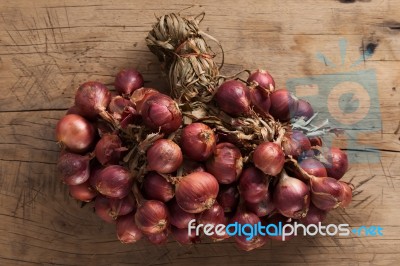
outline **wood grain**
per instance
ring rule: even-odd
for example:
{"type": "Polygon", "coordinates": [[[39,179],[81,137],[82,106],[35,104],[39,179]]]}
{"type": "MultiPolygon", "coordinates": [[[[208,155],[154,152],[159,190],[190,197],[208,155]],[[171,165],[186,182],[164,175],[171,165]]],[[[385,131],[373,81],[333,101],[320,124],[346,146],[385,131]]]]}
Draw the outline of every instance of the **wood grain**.
{"type": "MultiPolygon", "coordinates": [[[[119,0],[97,1],[24,1],[2,0],[0,4],[0,241],[0,265],[203,265],[207,264],[238,265],[294,264],[299,265],[395,265],[400,259],[400,214],[398,210],[400,179],[400,4],[397,0],[343,1],[278,1],[204,1],[182,13],[196,14],[204,10],[207,14],[202,26],[206,31],[219,39],[225,50],[224,74],[233,74],[245,68],[252,69],[260,67],[269,69],[280,86],[284,87],[288,79],[369,69],[376,71],[379,98],[370,100],[379,101],[380,110],[374,111],[383,128],[378,132],[360,134],[357,140],[381,152],[379,160],[368,163],[369,151],[361,150],[351,154],[353,161],[360,157],[368,159],[353,164],[345,179],[356,184],[358,194],[349,208],[332,212],[327,222],[337,223],[346,222],[352,226],[377,225],[384,227],[384,237],[299,237],[287,243],[270,242],[262,249],[247,253],[237,250],[231,241],[216,243],[207,242],[191,247],[182,247],[171,240],[167,245],[156,247],[142,241],[135,245],[121,245],[116,238],[113,225],[107,225],[98,220],[89,206],[82,207],[68,196],[66,189],[56,177],[55,164],[59,149],[54,140],[54,125],[73,102],[74,91],[78,84],[88,80],[97,80],[110,85],[116,72],[123,67],[135,67],[144,74],[147,85],[162,89],[167,86],[155,57],[147,49],[144,39],[158,15],[187,8],[199,1],[125,1],[119,0]],[[332,69],[314,58],[319,51],[338,66],[332,69]],[[347,39],[347,55],[342,65],[338,43],[341,38],[347,39]],[[371,57],[365,59],[354,69],[351,64],[371,49],[371,42],[375,47],[371,57]]],[[[342,137],[335,140],[342,148],[346,148],[346,138],[342,137]]]]}

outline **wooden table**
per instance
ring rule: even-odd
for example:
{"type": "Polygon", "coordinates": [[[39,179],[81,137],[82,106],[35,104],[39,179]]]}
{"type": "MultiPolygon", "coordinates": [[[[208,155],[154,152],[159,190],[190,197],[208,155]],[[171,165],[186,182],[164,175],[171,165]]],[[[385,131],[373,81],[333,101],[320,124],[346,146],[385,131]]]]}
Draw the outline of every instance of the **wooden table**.
{"type": "MultiPolygon", "coordinates": [[[[400,160],[400,2],[395,0],[285,1],[206,1],[181,13],[190,14],[207,13],[202,25],[205,31],[219,39],[225,49],[224,74],[233,74],[243,69],[268,68],[274,76],[278,85],[282,88],[291,79],[329,74],[338,76],[355,71],[372,70],[376,75],[378,96],[369,100],[379,103],[380,109],[372,111],[381,128],[375,133],[360,131],[357,141],[380,151],[379,160],[354,162],[344,179],[357,185],[357,194],[349,209],[333,211],[327,222],[335,223],[348,222],[351,226],[378,225],[384,227],[383,236],[375,237],[300,237],[285,243],[272,242],[260,249],[248,253],[237,250],[231,242],[205,243],[189,247],[179,245],[171,241],[165,246],[153,246],[144,241],[134,245],[122,245],[116,239],[113,226],[102,223],[88,207],[82,208],[68,196],[66,188],[56,176],[55,167],[59,149],[54,139],[54,128],[57,121],[73,103],[74,92],[79,83],[89,80],[97,80],[110,85],[118,69],[134,66],[144,74],[147,85],[161,88],[166,86],[155,56],[148,51],[144,39],[155,20],[155,16],[184,9],[200,1],[125,1],[119,0],[29,1],[1,0],[0,5],[0,246],[0,265],[123,265],[127,264],[148,265],[204,265],[208,264],[233,265],[295,264],[354,265],[358,264],[393,265],[400,261],[400,214],[399,210],[400,160]],[[347,53],[342,62],[340,47],[345,39],[347,53]],[[359,65],[350,66],[361,57],[359,65]]],[[[369,158],[370,151],[362,148],[351,156],[369,158]]],[[[346,149],[346,137],[339,137],[335,143],[346,149]]],[[[315,106],[324,106],[323,102],[311,102],[315,106]]]]}

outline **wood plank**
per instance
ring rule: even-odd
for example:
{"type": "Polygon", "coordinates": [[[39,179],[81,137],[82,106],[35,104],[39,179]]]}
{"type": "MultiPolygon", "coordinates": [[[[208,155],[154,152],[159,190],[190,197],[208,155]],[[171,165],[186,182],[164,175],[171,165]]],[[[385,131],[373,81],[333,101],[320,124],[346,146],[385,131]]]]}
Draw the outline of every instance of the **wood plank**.
{"type": "MultiPolygon", "coordinates": [[[[166,87],[156,59],[147,49],[144,39],[155,20],[155,16],[189,7],[197,1],[138,1],[130,2],[119,0],[73,1],[21,1],[3,0],[0,6],[0,254],[0,265],[129,265],[197,265],[201,264],[238,265],[294,264],[299,265],[346,265],[363,264],[394,265],[400,260],[399,220],[398,203],[400,197],[397,191],[400,185],[400,59],[399,18],[400,2],[393,0],[361,1],[345,4],[340,1],[288,1],[284,4],[279,0],[240,2],[207,0],[183,13],[188,14],[207,13],[202,26],[207,32],[220,40],[225,50],[224,74],[233,74],[245,68],[252,69],[260,67],[269,69],[280,88],[285,86],[290,79],[331,74],[338,79],[345,73],[373,69],[376,73],[378,92],[379,109],[372,110],[372,122],[380,117],[381,131],[361,133],[356,140],[381,152],[379,160],[375,162],[373,155],[364,150],[351,153],[353,163],[345,178],[356,185],[358,194],[349,208],[333,212],[326,222],[339,223],[345,221],[353,226],[380,225],[384,227],[384,237],[350,237],[346,238],[300,237],[286,243],[272,242],[260,249],[249,253],[238,251],[230,240],[218,243],[207,242],[191,247],[182,247],[171,240],[165,246],[152,246],[144,240],[135,245],[122,245],[116,239],[114,226],[102,223],[91,211],[91,206],[81,207],[69,197],[65,186],[59,182],[54,168],[59,149],[54,140],[54,128],[57,121],[72,103],[75,89],[81,82],[97,79],[111,87],[115,73],[121,68],[130,66],[135,67],[144,74],[147,86],[166,87]],[[377,45],[370,56],[355,66],[351,65],[365,55],[369,44],[377,45]],[[339,41],[347,40],[346,56],[342,65],[339,41]],[[337,66],[331,67],[315,58],[319,52],[337,66]]],[[[346,135],[335,140],[336,144],[346,149],[346,135]]],[[[323,107],[323,102],[311,102],[315,106],[323,107]]]]}

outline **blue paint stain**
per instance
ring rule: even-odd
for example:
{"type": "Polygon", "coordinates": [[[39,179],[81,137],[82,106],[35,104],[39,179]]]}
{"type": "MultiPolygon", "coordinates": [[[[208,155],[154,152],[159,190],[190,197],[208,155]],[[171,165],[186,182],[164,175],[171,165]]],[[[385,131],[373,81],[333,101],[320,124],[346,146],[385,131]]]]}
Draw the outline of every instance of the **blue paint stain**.
{"type": "Polygon", "coordinates": [[[369,42],[365,48],[364,47],[363,53],[360,57],[360,58],[355,61],[351,66],[352,67],[359,65],[361,63],[372,56],[374,54],[375,50],[378,45],[379,44],[370,43],[369,42]]]}
{"type": "Polygon", "coordinates": [[[352,113],[358,110],[360,103],[360,102],[357,96],[353,93],[345,93],[341,95],[339,99],[339,106],[342,111],[347,114],[352,113]]]}
{"type": "Polygon", "coordinates": [[[320,52],[317,52],[316,56],[317,60],[323,63],[327,66],[331,67],[335,67],[337,66],[324,55],[320,52]]]}
{"type": "MultiPolygon", "coordinates": [[[[364,49],[362,55],[349,67],[353,67],[357,66],[363,62],[371,57],[374,53],[378,44],[372,43],[368,43],[364,49]]],[[[339,45],[341,60],[342,67],[345,63],[347,48],[347,40],[343,38],[342,37],[339,41],[339,45]]],[[[325,64],[326,66],[331,67],[336,67],[336,65],[323,54],[321,52],[317,52],[316,55],[317,60],[325,64]]]]}
{"type": "Polygon", "coordinates": [[[339,40],[340,55],[341,55],[342,66],[344,65],[346,56],[347,46],[347,40],[343,38],[339,40]]]}

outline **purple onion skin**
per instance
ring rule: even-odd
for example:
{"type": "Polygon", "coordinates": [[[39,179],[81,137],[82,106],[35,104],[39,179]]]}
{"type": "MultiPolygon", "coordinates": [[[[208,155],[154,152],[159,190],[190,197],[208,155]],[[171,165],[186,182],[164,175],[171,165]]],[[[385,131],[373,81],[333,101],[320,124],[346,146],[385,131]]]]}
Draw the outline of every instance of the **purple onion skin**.
{"type": "Polygon", "coordinates": [[[145,234],[149,235],[156,234],[160,233],[166,229],[169,223],[168,218],[168,210],[166,205],[162,202],[154,200],[147,200],[142,203],[137,209],[135,216],[135,222],[139,229],[145,234]]]}
{"type": "Polygon", "coordinates": [[[137,226],[134,221],[134,214],[129,214],[131,215],[127,215],[119,217],[116,222],[116,226],[117,236],[119,240],[123,243],[127,244],[134,243],[141,239],[143,235],[142,233],[137,226]]]}
{"type": "Polygon", "coordinates": [[[213,175],[217,179],[220,184],[229,184],[233,183],[237,181],[242,171],[243,165],[243,159],[240,150],[234,145],[230,143],[224,142],[218,144],[215,149],[214,154],[206,163],[206,167],[207,171],[213,175]]]}
{"type": "Polygon", "coordinates": [[[214,97],[220,108],[223,111],[230,115],[234,116],[247,115],[250,111],[250,103],[249,90],[242,82],[235,80],[230,80],[225,82],[218,88],[217,92],[214,97]]]}
{"type": "Polygon", "coordinates": [[[268,93],[266,91],[262,91],[265,89],[258,87],[254,87],[256,88],[250,88],[250,92],[249,93],[251,102],[253,106],[255,111],[259,114],[264,117],[268,116],[271,105],[271,100],[268,93]]]}
{"type": "Polygon", "coordinates": [[[168,96],[160,93],[156,93],[148,97],[143,103],[141,107],[140,113],[142,116],[144,124],[150,128],[154,130],[160,130],[165,133],[169,134],[176,131],[181,125],[182,121],[182,115],[180,110],[176,102],[168,96]]]}
{"type": "Polygon", "coordinates": [[[294,130],[291,135],[292,138],[300,143],[301,148],[303,151],[307,151],[311,149],[311,143],[307,136],[302,132],[297,130],[294,130]]]}
{"type": "Polygon", "coordinates": [[[340,180],[348,170],[349,167],[347,154],[339,148],[335,147],[332,147],[328,152],[324,154],[325,158],[329,162],[325,164],[328,176],[334,178],[338,180],[340,180]]]}
{"type": "Polygon", "coordinates": [[[97,191],[92,187],[90,185],[89,181],[85,181],[87,182],[77,185],[70,185],[69,188],[69,192],[70,196],[78,200],[85,202],[89,202],[93,200],[97,195],[97,191]]]}
{"type": "Polygon", "coordinates": [[[256,203],[251,203],[247,202],[245,203],[246,205],[247,210],[251,211],[259,217],[263,217],[268,215],[272,213],[275,209],[275,206],[273,202],[271,193],[267,193],[263,199],[260,202],[256,203]]]}
{"type": "Polygon", "coordinates": [[[279,212],[285,216],[291,218],[298,219],[304,217],[307,213],[309,207],[310,201],[310,192],[308,187],[305,183],[298,179],[289,176],[283,171],[277,184],[274,189],[273,196],[273,202],[279,212]]]}
{"type": "Polygon", "coordinates": [[[186,212],[180,208],[175,199],[174,199],[169,202],[168,203],[169,217],[168,219],[171,225],[181,229],[187,228],[190,221],[197,218],[195,214],[186,212]]]}
{"type": "Polygon", "coordinates": [[[191,235],[189,235],[188,230],[187,228],[179,228],[172,226],[171,231],[171,233],[174,239],[178,242],[183,245],[189,245],[197,243],[201,242],[200,241],[200,237],[195,235],[195,230],[192,231],[191,235]]]}
{"type": "Polygon", "coordinates": [[[311,195],[311,200],[314,205],[318,208],[322,210],[329,211],[338,207],[340,204],[343,193],[343,188],[339,181],[333,178],[329,177],[318,177],[310,179],[311,195]]]}
{"type": "Polygon", "coordinates": [[[312,224],[316,224],[316,226],[319,222],[323,222],[326,218],[328,212],[323,210],[321,210],[316,207],[312,204],[310,204],[310,206],[306,216],[302,218],[299,219],[301,223],[302,223],[306,225],[312,224]]]}
{"type": "Polygon", "coordinates": [[[298,107],[296,111],[294,116],[297,117],[302,117],[306,120],[310,119],[314,114],[314,111],[310,103],[304,100],[300,99],[298,101],[298,107]]]}
{"type": "Polygon", "coordinates": [[[262,69],[258,69],[250,75],[247,81],[248,82],[257,82],[258,86],[265,89],[270,90],[274,90],[275,86],[275,82],[273,78],[268,72],[268,71],[262,69]]]}
{"type": "Polygon", "coordinates": [[[255,166],[263,172],[268,175],[275,176],[279,174],[282,170],[285,162],[285,155],[283,151],[281,146],[275,143],[271,142],[264,142],[256,146],[258,147],[254,150],[253,157],[253,161],[255,166]]]}
{"type": "Polygon", "coordinates": [[[143,76],[136,70],[134,69],[122,69],[117,75],[115,79],[114,85],[116,90],[121,94],[124,95],[128,95],[132,94],[135,90],[141,88],[144,84],[143,76]]]}
{"type": "Polygon", "coordinates": [[[206,172],[194,172],[182,178],[176,186],[175,190],[176,200],[179,206],[185,211],[191,213],[199,213],[211,207],[214,203],[218,194],[219,190],[219,184],[214,176],[206,172]]]}
{"type": "MultiPolygon", "coordinates": [[[[251,240],[247,240],[247,236],[243,235],[239,236],[238,234],[234,239],[238,248],[248,251],[258,248],[262,246],[266,243],[267,239],[267,236],[255,235],[251,240]]],[[[231,219],[230,223],[234,223],[237,222],[240,224],[249,224],[253,225],[258,223],[261,222],[259,217],[253,213],[246,211],[238,210],[234,217],[231,219]]]]}
{"type": "Polygon", "coordinates": [[[55,132],[57,141],[61,143],[67,150],[72,152],[81,154],[87,152],[91,149],[96,136],[96,134],[94,126],[82,116],[74,114],[68,114],[60,119],[57,124],[55,132]]]}
{"type": "Polygon", "coordinates": [[[318,177],[325,177],[327,176],[327,172],[323,164],[319,161],[313,158],[307,158],[303,160],[299,163],[299,165],[300,167],[309,174],[318,177]]]}
{"type": "Polygon", "coordinates": [[[126,197],[122,199],[118,199],[108,198],[102,195],[98,195],[95,200],[95,213],[105,221],[110,223],[114,223],[116,219],[120,216],[126,215],[132,212],[135,212],[136,208],[136,202],[134,197],[132,193],[126,197]]]}
{"type": "Polygon", "coordinates": [[[167,139],[160,139],[155,141],[151,147],[147,150],[146,154],[147,162],[147,166],[148,170],[155,171],[159,173],[166,174],[171,173],[177,170],[183,161],[183,157],[182,152],[180,148],[174,141],[167,139]]]}
{"type": "MultiPolygon", "coordinates": [[[[289,224],[293,224],[294,222],[294,220],[290,218],[288,218],[279,213],[277,213],[267,217],[266,217],[262,219],[262,223],[264,226],[268,226],[270,224],[278,225],[280,221],[283,224],[281,225],[289,224]]],[[[295,237],[294,233],[290,235],[288,235],[286,236],[284,240],[283,240],[282,236],[276,236],[268,235],[268,238],[273,240],[280,241],[287,241],[294,238],[295,237]]],[[[289,233],[290,228],[286,228],[286,232],[289,233]]],[[[273,231],[273,227],[272,226],[271,233],[275,233],[277,232],[273,231]]]]}
{"type": "Polygon", "coordinates": [[[233,186],[220,186],[220,187],[219,193],[217,197],[217,201],[223,208],[225,213],[226,212],[234,212],[236,209],[238,205],[240,197],[237,187],[232,185],[233,186]]]}
{"type": "Polygon", "coordinates": [[[106,134],[102,136],[102,137],[96,145],[95,150],[95,155],[97,159],[102,165],[113,164],[117,164],[119,161],[122,155],[122,142],[118,135],[116,134],[106,134]]]}
{"type": "Polygon", "coordinates": [[[241,174],[238,187],[241,195],[245,201],[252,203],[257,203],[261,201],[265,196],[268,192],[268,187],[269,181],[265,174],[260,170],[253,166],[252,166],[243,170],[242,174],[241,174]]]}
{"type": "Polygon", "coordinates": [[[155,172],[149,172],[145,177],[143,183],[142,182],[143,187],[142,189],[146,198],[149,199],[157,200],[159,201],[166,202],[170,200],[174,197],[174,189],[171,183],[170,183],[163,177],[157,173],[155,172]]]}
{"type": "Polygon", "coordinates": [[[204,161],[208,159],[212,154],[215,148],[216,144],[216,137],[214,133],[211,128],[206,125],[202,123],[193,123],[183,128],[181,138],[181,147],[184,154],[190,159],[196,161],[204,161]]]}
{"type": "Polygon", "coordinates": [[[283,122],[286,122],[290,120],[295,114],[298,107],[298,102],[291,94],[288,90],[284,89],[280,89],[273,92],[270,96],[271,102],[271,106],[269,112],[274,118],[283,122]]]}
{"type": "Polygon", "coordinates": [[[302,151],[302,147],[300,142],[291,137],[291,134],[285,134],[285,136],[283,140],[282,141],[282,147],[286,156],[290,155],[294,158],[296,159],[301,155],[302,151]]]}
{"type": "Polygon", "coordinates": [[[89,165],[90,159],[88,156],[84,156],[72,153],[66,152],[60,156],[57,165],[57,169],[62,180],[65,184],[70,185],[77,185],[82,184],[88,180],[90,176],[90,170],[89,165]]]}
{"type": "Polygon", "coordinates": [[[124,167],[117,165],[110,165],[102,170],[96,175],[95,182],[95,186],[96,190],[100,192],[102,195],[113,198],[118,198],[120,199],[126,197],[132,189],[133,182],[133,178],[129,170],[124,167]]]}
{"type": "Polygon", "coordinates": [[[161,231],[163,232],[147,235],[147,238],[149,242],[155,245],[162,245],[167,243],[168,237],[168,230],[161,231]]]}
{"type": "Polygon", "coordinates": [[[81,113],[87,118],[94,118],[103,111],[105,111],[109,104],[111,100],[111,93],[105,85],[99,82],[89,81],[79,86],[75,96],[75,105],[79,108],[81,113]]]}

